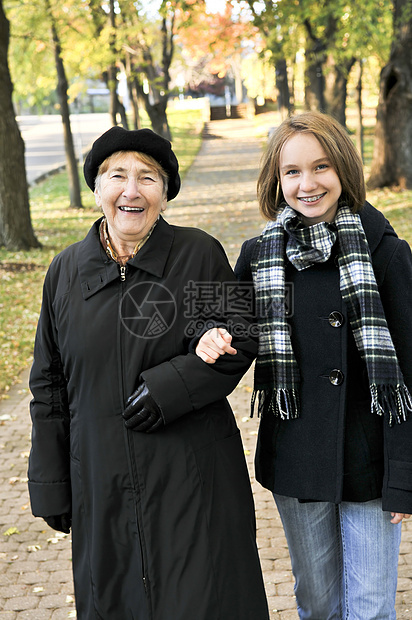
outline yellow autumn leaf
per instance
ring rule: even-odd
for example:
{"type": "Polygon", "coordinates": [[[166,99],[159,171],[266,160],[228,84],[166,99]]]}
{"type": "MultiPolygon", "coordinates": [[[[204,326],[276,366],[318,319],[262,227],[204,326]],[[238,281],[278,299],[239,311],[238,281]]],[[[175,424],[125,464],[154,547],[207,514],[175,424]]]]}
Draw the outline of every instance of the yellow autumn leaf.
{"type": "Polygon", "coordinates": [[[2,534],[5,536],[10,536],[14,534],[20,534],[20,533],[17,527],[10,527],[2,534]]]}

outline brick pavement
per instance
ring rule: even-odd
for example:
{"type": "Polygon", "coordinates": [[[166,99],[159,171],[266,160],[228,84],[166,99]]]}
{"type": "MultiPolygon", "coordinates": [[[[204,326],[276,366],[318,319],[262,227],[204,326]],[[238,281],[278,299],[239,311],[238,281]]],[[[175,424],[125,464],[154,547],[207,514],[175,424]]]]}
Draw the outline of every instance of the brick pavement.
{"type": "MultiPolygon", "coordinates": [[[[70,536],[57,534],[40,519],[33,519],[29,509],[26,474],[30,437],[28,374],[27,370],[21,374],[20,382],[9,391],[8,398],[0,402],[0,620],[60,620],[75,617],[71,568],[70,536]]],[[[217,121],[208,124],[208,131],[200,152],[183,183],[182,193],[169,207],[166,215],[170,222],[203,227],[222,241],[232,262],[237,256],[241,242],[259,231],[262,223],[258,217],[255,196],[255,186],[260,154],[261,142],[270,126],[276,124],[276,116],[264,115],[253,120],[217,121]]],[[[258,530],[257,537],[272,620],[294,620],[298,619],[293,593],[293,581],[285,538],[271,494],[260,486],[254,479],[253,462],[258,420],[249,418],[249,405],[253,378],[250,370],[230,397],[242,434],[255,500],[258,530]]],[[[407,620],[412,620],[412,522],[404,524],[399,570],[397,605],[397,618],[407,620]]]]}

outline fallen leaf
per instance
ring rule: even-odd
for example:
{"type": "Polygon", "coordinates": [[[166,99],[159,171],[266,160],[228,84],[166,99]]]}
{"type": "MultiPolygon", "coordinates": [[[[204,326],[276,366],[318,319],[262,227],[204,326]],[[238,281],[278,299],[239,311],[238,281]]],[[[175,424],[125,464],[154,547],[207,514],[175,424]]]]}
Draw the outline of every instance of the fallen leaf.
{"type": "Polygon", "coordinates": [[[27,478],[23,478],[18,476],[14,476],[16,477],[11,477],[9,480],[9,484],[13,485],[19,482],[27,482],[28,480],[27,478]]]}
{"type": "Polygon", "coordinates": [[[10,536],[14,534],[20,534],[20,533],[17,527],[10,527],[2,534],[5,536],[10,536]]]}
{"type": "Polygon", "coordinates": [[[55,532],[54,536],[47,539],[47,542],[54,544],[58,543],[60,540],[65,538],[69,535],[62,532],[55,532]]]}

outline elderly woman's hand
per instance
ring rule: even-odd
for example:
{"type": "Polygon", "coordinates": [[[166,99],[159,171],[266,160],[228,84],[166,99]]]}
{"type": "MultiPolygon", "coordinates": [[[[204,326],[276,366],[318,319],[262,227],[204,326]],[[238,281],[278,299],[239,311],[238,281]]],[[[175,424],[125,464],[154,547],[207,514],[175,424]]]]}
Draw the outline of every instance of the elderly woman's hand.
{"type": "Polygon", "coordinates": [[[164,425],[164,423],[160,409],[152,397],[146,383],[143,381],[127,401],[127,405],[122,415],[125,421],[125,426],[129,429],[140,432],[152,432],[164,425]]]}
{"type": "Polygon", "coordinates": [[[67,513],[66,514],[44,517],[43,518],[45,522],[46,522],[48,526],[57,531],[60,531],[66,534],[70,534],[71,522],[71,515],[67,513]]]}

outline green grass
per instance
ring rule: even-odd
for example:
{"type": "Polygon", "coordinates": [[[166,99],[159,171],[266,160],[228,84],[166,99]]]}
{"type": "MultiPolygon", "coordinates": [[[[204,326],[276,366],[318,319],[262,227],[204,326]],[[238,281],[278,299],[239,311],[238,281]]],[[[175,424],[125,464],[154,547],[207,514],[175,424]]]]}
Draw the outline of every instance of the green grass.
{"type": "MultiPolygon", "coordinates": [[[[35,331],[41,304],[42,285],[47,268],[54,256],[67,246],[83,238],[92,224],[101,215],[95,206],[93,194],[87,186],[81,173],[83,209],[69,209],[68,186],[67,174],[63,172],[50,177],[38,185],[33,187],[30,192],[31,216],[36,236],[42,245],[41,249],[13,252],[0,248],[0,399],[7,397],[7,392],[17,380],[20,373],[31,361],[35,331]]],[[[179,161],[181,175],[184,175],[200,148],[203,123],[200,110],[171,111],[168,116],[173,138],[173,147],[179,161]]]]}

